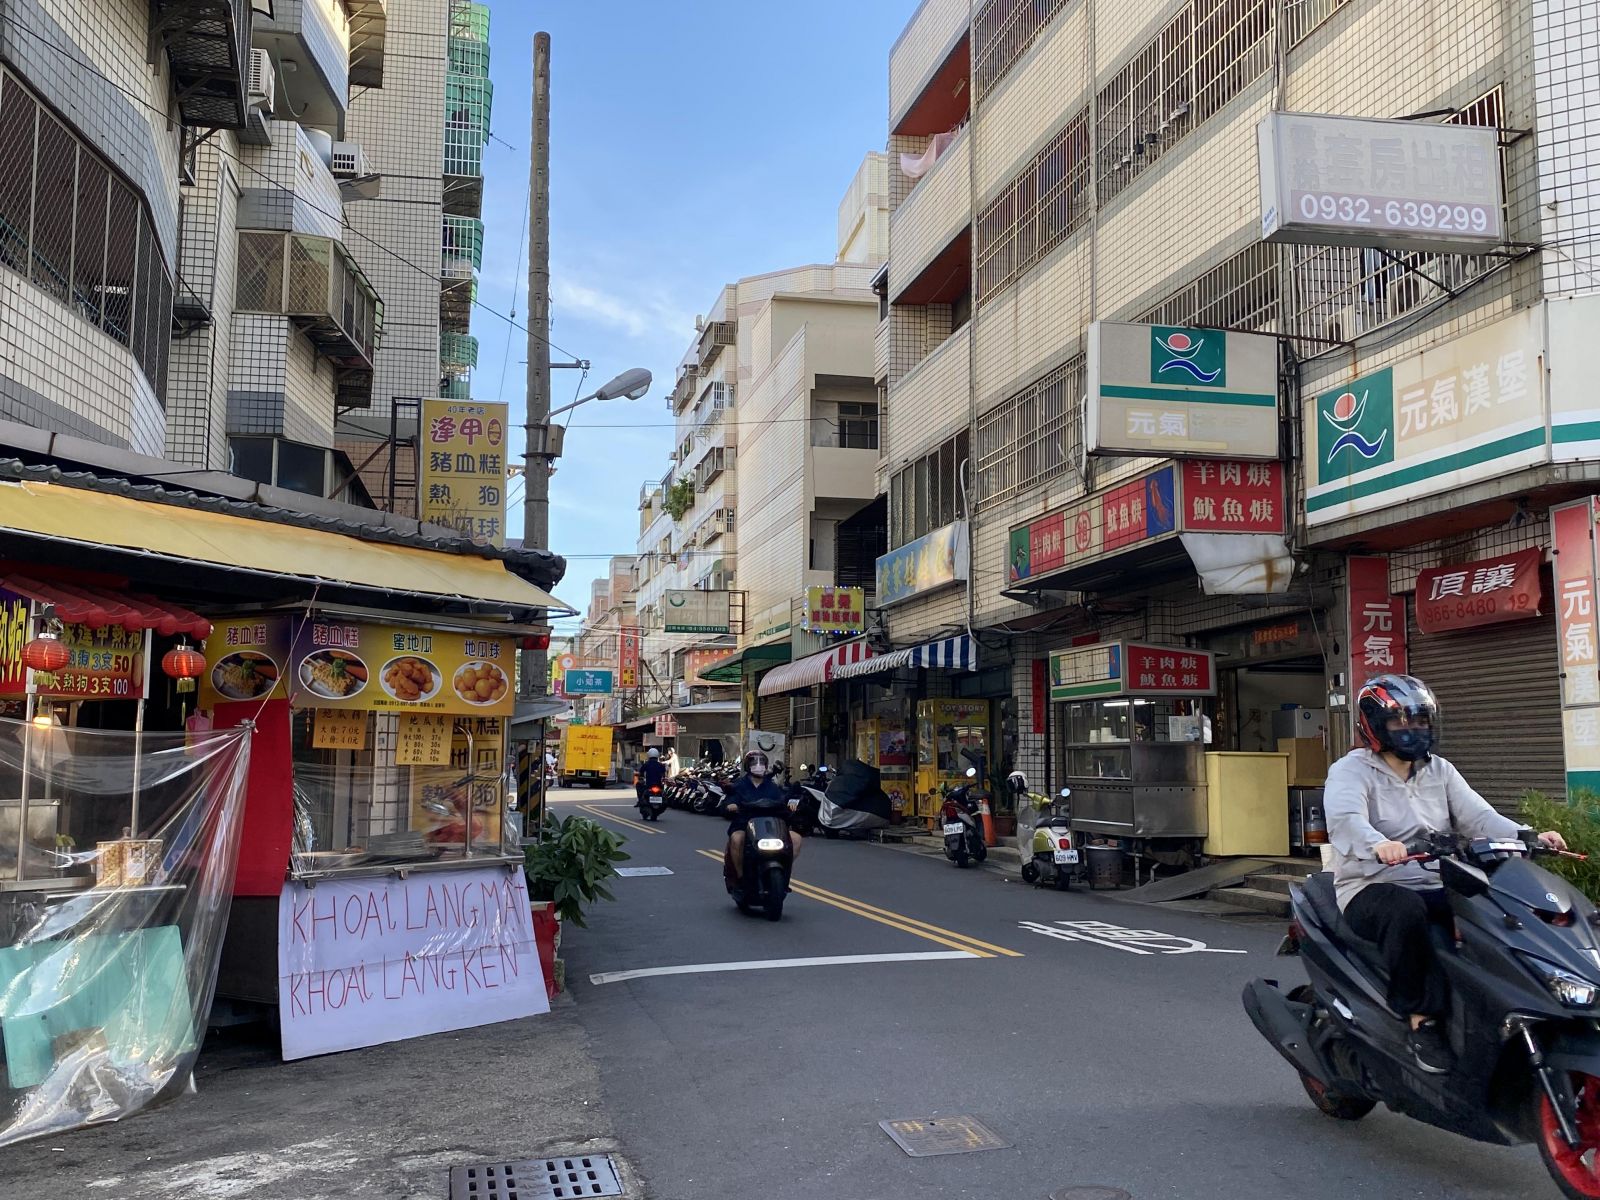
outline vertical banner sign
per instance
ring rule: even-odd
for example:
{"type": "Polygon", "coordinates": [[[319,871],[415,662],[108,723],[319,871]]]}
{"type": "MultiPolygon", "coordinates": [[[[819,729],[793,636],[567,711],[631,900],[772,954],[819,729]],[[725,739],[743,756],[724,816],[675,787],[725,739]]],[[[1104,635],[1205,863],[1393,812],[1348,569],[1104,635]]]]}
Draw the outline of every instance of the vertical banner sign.
{"type": "Polygon", "coordinates": [[[1592,536],[1597,512],[1592,498],[1551,508],[1557,630],[1560,655],[1566,780],[1569,793],[1581,787],[1600,791],[1600,640],[1597,636],[1596,597],[1596,561],[1592,536]]]}
{"type": "Polygon", "coordinates": [[[639,687],[640,630],[638,626],[624,625],[619,628],[619,645],[618,676],[619,686],[624,689],[631,689],[639,687]]]}
{"type": "Polygon", "coordinates": [[[1035,734],[1046,734],[1047,707],[1049,702],[1049,689],[1048,660],[1042,658],[1031,661],[1031,732],[1035,734]]]}
{"type": "Polygon", "coordinates": [[[499,546],[505,545],[507,404],[437,399],[424,399],[422,424],[420,520],[453,528],[464,535],[499,546]]]}
{"type": "Polygon", "coordinates": [[[1404,673],[1407,669],[1405,600],[1390,594],[1387,558],[1351,556],[1348,560],[1350,683],[1352,691],[1359,689],[1370,677],[1390,673],[1404,673]]]}

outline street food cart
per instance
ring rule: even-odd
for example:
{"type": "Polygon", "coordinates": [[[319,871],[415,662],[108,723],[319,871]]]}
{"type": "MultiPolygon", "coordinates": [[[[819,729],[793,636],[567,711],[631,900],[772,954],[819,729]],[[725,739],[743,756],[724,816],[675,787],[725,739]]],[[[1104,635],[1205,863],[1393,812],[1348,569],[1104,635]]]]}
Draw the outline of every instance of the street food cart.
{"type": "Polygon", "coordinates": [[[980,786],[988,787],[987,766],[990,759],[990,703],[983,699],[944,699],[921,700],[916,706],[916,745],[917,753],[915,783],[918,817],[931,819],[938,813],[943,789],[967,783],[966,770],[977,768],[980,786]]]}
{"type": "Polygon", "coordinates": [[[1058,707],[1059,771],[1070,792],[1073,830],[1118,841],[1136,851],[1194,848],[1207,834],[1206,738],[1210,720],[1206,702],[1215,694],[1215,662],[1209,653],[1188,648],[1112,641],[1061,651],[1050,655],[1049,680],[1051,699],[1058,707]]]}

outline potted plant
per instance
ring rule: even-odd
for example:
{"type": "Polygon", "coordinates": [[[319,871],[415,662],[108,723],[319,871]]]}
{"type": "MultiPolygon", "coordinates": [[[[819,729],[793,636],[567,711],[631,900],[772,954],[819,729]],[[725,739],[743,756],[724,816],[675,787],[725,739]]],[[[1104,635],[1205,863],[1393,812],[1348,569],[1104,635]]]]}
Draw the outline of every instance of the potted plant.
{"type": "Polygon", "coordinates": [[[548,992],[552,997],[560,991],[558,954],[562,921],[570,921],[580,928],[585,927],[584,906],[599,900],[614,900],[613,894],[603,885],[617,874],[616,864],[631,858],[622,848],[625,839],[589,818],[573,815],[563,820],[548,814],[540,827],[538,838],[524,847],[526,875],[537,945],[548,992]]]}

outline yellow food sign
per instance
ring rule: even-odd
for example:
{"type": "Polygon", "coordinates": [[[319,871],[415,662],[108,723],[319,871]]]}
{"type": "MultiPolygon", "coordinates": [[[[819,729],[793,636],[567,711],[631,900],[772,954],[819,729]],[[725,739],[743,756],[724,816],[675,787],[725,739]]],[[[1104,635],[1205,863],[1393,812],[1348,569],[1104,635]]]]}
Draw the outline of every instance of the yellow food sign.
{"type": "Polygon", "coordinates": [[[453,719],[446,713],[406,713],[401,715],[396,750],[396,763],[400,766],[445,766],[451,762],[452,732],[453,719]]]}
{"type": "Polygon", "coordinates": [[[423,521],[455,528],[462,534],[500,547],[504,544],[508,404],[494,403],[428,398],[423,402],[420,516],[423,521]]]}
{"type": "Polygon", "coordinates": [[[320,709],[316,711],[313,728],[313,749],[364,750],[367,744],[368,714],[362,711],[320,709]]]}

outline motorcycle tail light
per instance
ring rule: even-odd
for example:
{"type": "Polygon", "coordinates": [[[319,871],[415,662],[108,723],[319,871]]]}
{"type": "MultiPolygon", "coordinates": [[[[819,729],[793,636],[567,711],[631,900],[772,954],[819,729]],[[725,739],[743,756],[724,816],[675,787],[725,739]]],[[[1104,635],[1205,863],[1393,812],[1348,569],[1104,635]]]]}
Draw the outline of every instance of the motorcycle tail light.
{"type": "Polygon", "coordinates": [[[1059,848],[1064,850],[1071,849],[1071,839],[1067,837],[1059,838],[1059,848]]]}

